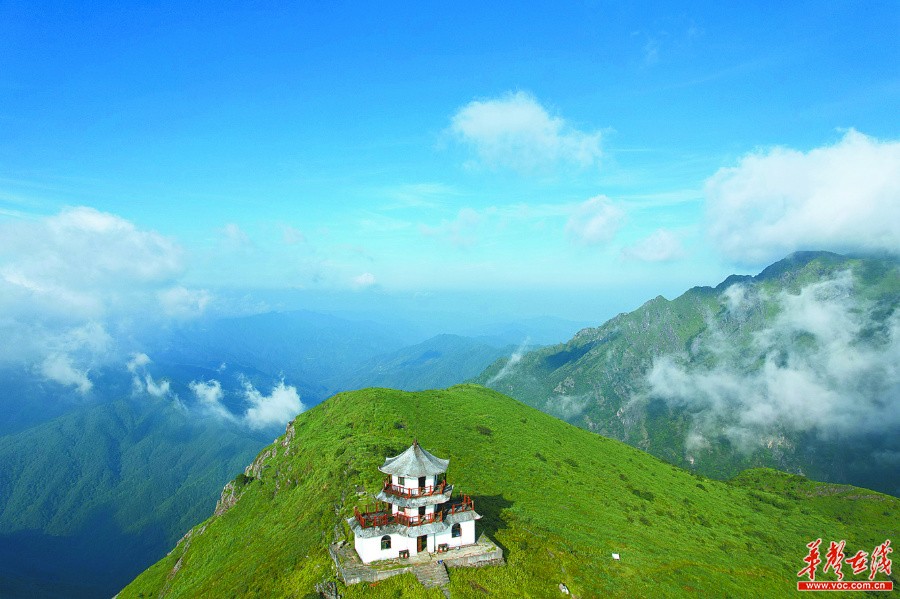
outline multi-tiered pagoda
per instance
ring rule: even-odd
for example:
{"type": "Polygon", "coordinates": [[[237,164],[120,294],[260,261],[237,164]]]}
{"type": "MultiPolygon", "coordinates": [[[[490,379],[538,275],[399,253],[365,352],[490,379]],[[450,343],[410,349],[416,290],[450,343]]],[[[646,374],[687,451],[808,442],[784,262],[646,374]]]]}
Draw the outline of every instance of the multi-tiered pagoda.
{"type": "Polygon", "coordinates": [[[438,458],[421,448],[416,440],[412,446],[396,457],[388,457],[379,470],[387,475],[376,504],[367,506],[363,511],[355,509],[354,517],[347,520],[355,536],[355,548],[363,563],[392,558],[408,558],[422,552],[437,553],[476,542],[474,521],[482,517],[474,511],[473,501],[465,494],[459,501],[451,501],[453,486],[447,483],[444,477],[450,461],[438,458]]]}

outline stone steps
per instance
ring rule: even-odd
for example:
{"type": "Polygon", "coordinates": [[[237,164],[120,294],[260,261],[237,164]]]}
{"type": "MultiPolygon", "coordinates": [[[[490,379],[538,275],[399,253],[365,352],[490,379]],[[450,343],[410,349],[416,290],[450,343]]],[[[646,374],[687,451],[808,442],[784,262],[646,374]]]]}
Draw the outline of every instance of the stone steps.
{"type": "MultiPolygon", "coordinates": [[[[450,580],[445,566],[441,563],[433,562],[433,563],[416,567],[414,570],[415,575],[418,580],[425,588],[444,587],[449,585],[450,580]]],[[[440,589],[447,595],[446,589],[440,589]]]]}

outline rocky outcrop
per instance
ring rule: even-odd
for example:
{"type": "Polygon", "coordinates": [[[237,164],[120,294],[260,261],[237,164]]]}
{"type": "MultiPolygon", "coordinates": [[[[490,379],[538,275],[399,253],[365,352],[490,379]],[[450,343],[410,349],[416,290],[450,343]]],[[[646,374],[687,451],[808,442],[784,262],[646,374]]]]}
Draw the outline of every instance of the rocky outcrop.
{"type": "Polygon", "coordinates": [[[234,506],[237,502],[240,496],[240,491],[237,489],[234,481],[233,481],[226,484],[216,505],[214,513],[215,516],[221,516],[234,506]]]}

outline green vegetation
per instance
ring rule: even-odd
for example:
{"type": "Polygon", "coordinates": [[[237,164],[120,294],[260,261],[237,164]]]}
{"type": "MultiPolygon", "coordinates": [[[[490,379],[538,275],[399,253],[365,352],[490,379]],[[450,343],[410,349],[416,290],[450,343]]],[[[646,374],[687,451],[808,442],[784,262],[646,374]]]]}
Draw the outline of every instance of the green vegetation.
{"type": "MultiPolygon", "coordinates": [[[[196,526],[167,557],[151,567],[121,592],[120,597],[228,597],[314,597],[314,584],[334,576],[326,546],[336,537],[351,540],[344,520],[355,506],[372,499],[357,494],[361,487],[371,494],[379,488],[383,476],[376,470],[385,456],[398,454],[416,437],[425,448],[451,460],[448,475],[458,492],[471,495],[482,518],[478,527],[503,547],[508,563],[505,567],[450,570],[452,597],[555,597],[561,581],[578,597],[694,595],[780,597],[794,590],[808,542],[816,538],[847,540],[847,546],[867,550],[895,535],[900,499],[862,489],[823,484],[769,470],[752,470],[727,483],[694,475],[619,442],[595,435],[539,412],[495,391],[468,384],[442,391],[409,393],[378,388],[339,394],[296,418],[285,435],[264,450],[235,485],[240,498],[231,509],[196,526]],[[611,560],[612,552],[621,554],[621,561],[611,560]]],[[[443,597],[438,590],[424,591],[409,574],[380,583],[341,588],[344,597],[443,597]]]]}
{"type": "Polygon", "coordinates": [[[213,508],[215,495],[231,475],[251,458],[263,442],[229,426],[194,418],[163,400],[146,397],[135,400],[121,400],[79,409],[16,434],[0,437],[0,580],[1,595],[26,585],[19,595],[108,596],[138,572],[147,563],[163,554],[185,531],[213,508]]]}
{"type": "MultiPolygon", "coordinates": [[[[729,478],[748,468],[771,467],[805,474],[818,479],[857,484],[895,494],[900,492],[895,462],[882,458],[900,451],[896,429],[841,438],[831,434],[820,440],[814,428],[795,430],[781,422],[748,436],[766,441],[750,447],[736,447],[727,427],[741,424],[732,396],[720,397],[714,412],[690,394],[669,403],[651,393],[648,376],[657,360],[666,355],[686,376],[725,373],[741,389],[744,377],[761,376],[768,359],[774,363],[817,363],[807,356],[818,350],[823,356],[832,350],[833,339],[816,340],[811,334],[787,330],[777,323],[784,297],[796,297],[803,288],[851,273],[852,287],[845,302],[851,306],[847,317],[859,317],[865,324],[844,349],[847,356],[868,348],[889,356],[889,331],[900,306],[900,262],[896,258],[846,257],[826,252],[799,252],[766,268],[756,277],[733,275],[716,287],[695,287],[671,301],[659,296],[630,313],[619,314],[598,328],[584,329],[567,342],[529,352],[512,366],[504,357],[473,380],[582,428],[624,441],[669,462],[719,479],[729,478]],[[726,293],[735,284],[742,285],[741,308],[732,312],[727,306],[737,298],[726,293]],[[773,348],[759,349],[758,338],[777,335],[773,348]],[[686,439],[702,427],[703,440],[690,447],[686,439]]],[[[820,379],[827,390],[850,397],[874,393],[879,378],[851,383],[846,390],[836,389],[829,372],[820,379]]]]}

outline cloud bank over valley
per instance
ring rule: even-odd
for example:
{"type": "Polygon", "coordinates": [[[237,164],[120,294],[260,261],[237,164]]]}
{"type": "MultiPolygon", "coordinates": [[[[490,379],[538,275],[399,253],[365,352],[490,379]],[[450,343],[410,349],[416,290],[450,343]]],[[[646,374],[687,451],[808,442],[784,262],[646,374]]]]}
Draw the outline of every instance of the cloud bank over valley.
{"type": "Polygon", "coordinates": [[[778,441],[785,433],[812,433],[821,438],[862,436],[900,429],[900,311],[892,310],[886,319],[885,306],[858,298],[852,272],[846,270],[834,278],[806,285],[796,293],[782,291],[770,297],[764,289],[735,284],[725,291],[727,313],[724,327],[708,318],[708,330],[694,342],[689,354],[664,356],[656,359],[646,379],[651,397],[664,399],[669,405],[687,409],[694,426],[686,447],[689,452],[708,446],[708,440],[723,435],[744,452],[778,441]],[[748,335],[742,332],[742,323],[772,309],[778,312],[766,325],[748,335]]]}

